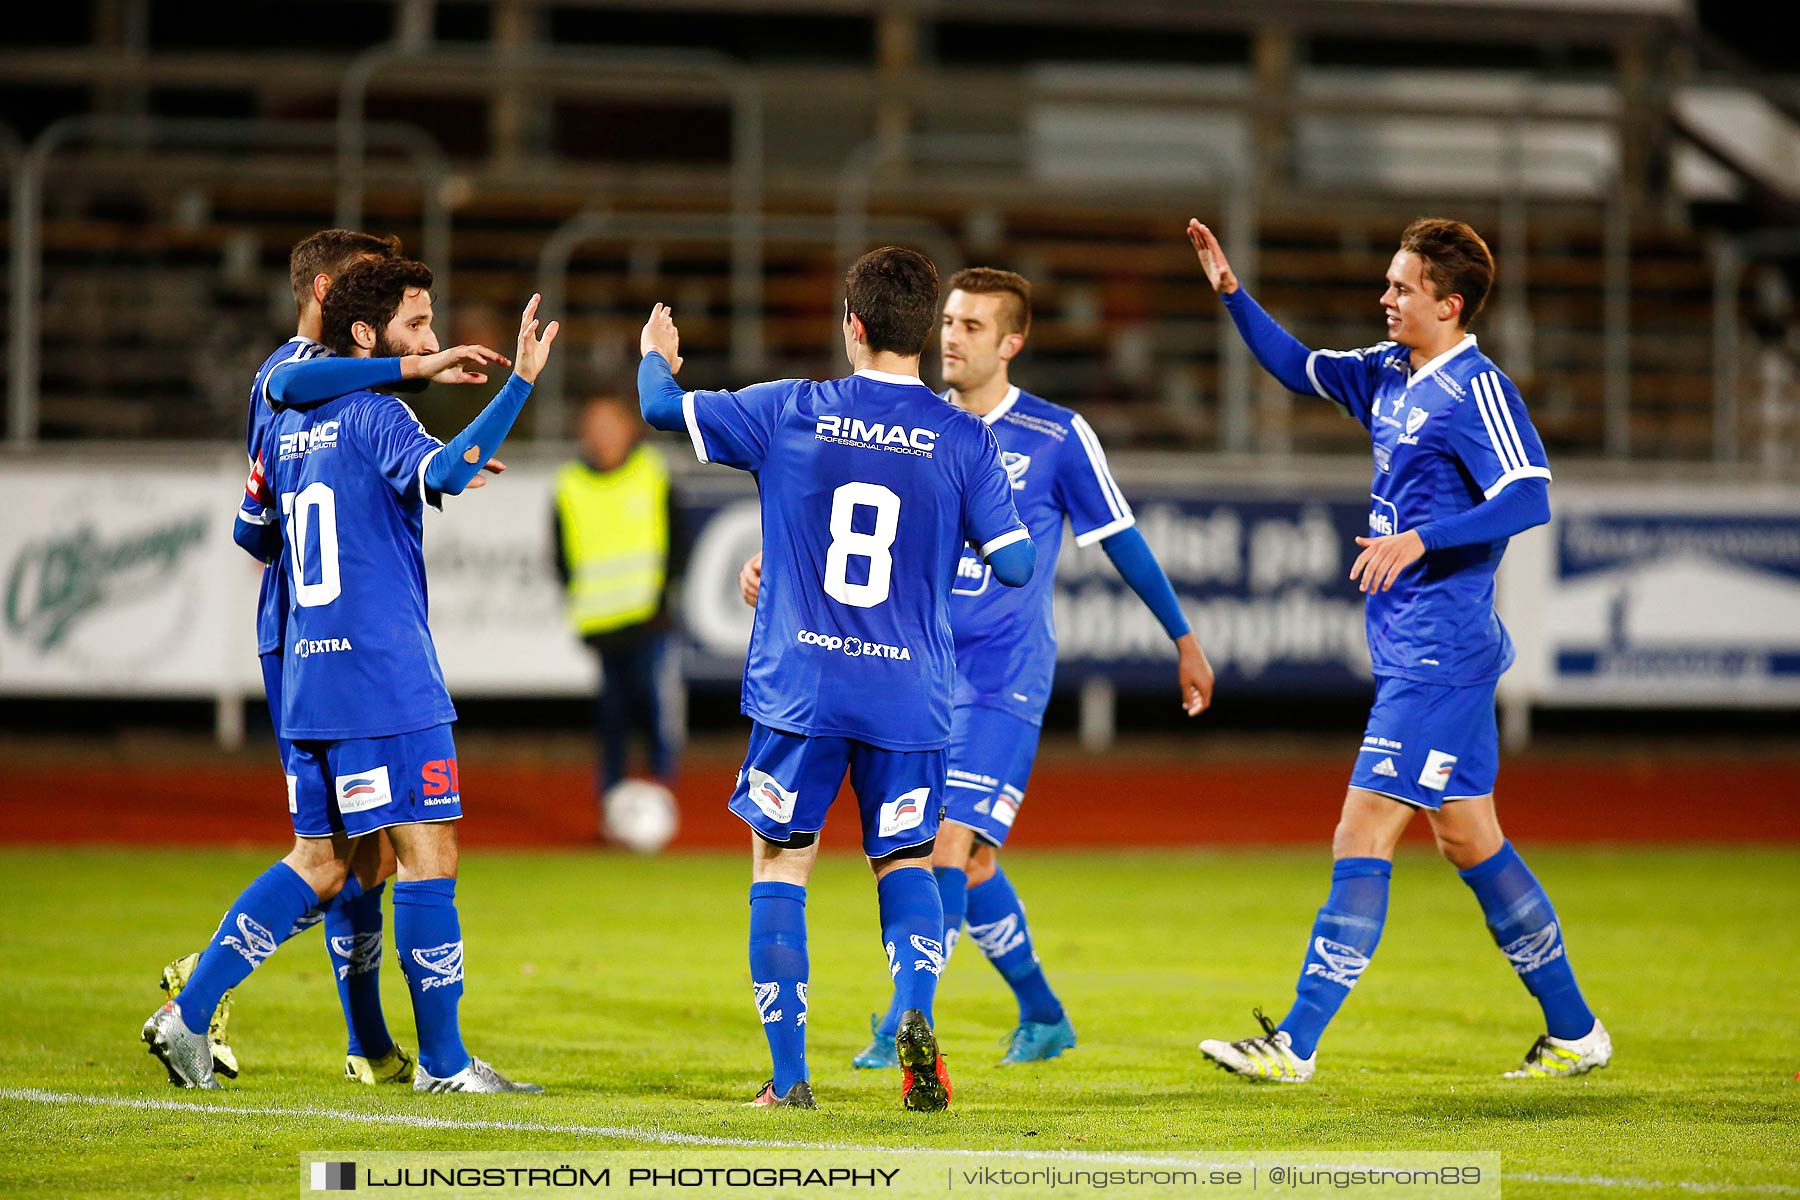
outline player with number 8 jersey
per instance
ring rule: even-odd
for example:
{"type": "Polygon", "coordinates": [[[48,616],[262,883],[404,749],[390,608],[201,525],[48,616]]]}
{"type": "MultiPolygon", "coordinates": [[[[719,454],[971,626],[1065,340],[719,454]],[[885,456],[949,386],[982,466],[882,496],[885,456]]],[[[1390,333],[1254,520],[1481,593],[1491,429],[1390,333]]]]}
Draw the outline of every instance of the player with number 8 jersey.
{"type": "Polygon", "coordinates": [[[755,472],[761,495],[764,568],[743,686],[743,711],[756,723],[730,806],[753,830],[751,957],[756,999],[775,1065],[758,1103],[812,1106],[804,1061],[804,890],[828,809],[849,771],[862,818],[862,845],[878,880],[885,950],[905,1014],[897,1036],[906,1108],[935,1109],[949,1104],[949,1088],[928,1022],[942,960],[942,908],[928,862],[944,800],[955,670],[949,599],[965,544],[974,546],[1002,584],[1017,587],[1030,579],[1035,549],[1018,514],[994,434],[978,417],[947,405],[918,378],[918,360],[937,315],[937,274],[929,259],[889,246],[862,257],[846,276],[845,347],[855,374],[831,381],[784,380],[733,391],[683,391],[672,376],[680,364],[677,334],[668,310],[658,305],[644,331],[639,384],[644,416],[656,428],[687,431],[698,460],[755,472]]]}

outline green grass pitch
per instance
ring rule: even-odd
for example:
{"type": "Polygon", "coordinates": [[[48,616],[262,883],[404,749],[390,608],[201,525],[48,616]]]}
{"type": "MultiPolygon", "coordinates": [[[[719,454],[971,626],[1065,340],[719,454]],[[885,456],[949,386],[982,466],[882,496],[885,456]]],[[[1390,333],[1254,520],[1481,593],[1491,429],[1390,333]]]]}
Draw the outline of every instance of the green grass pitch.
{"type": "MultiPolygon", "coordinates": [[[[142,1103],[198,1098],[171,1088],[138,1039],[163,962],[200,944],[234,894],[268,859],[251,853],[13,849],[1,852],[0,1195],[292,1195],[298,1154],[321,1149],[613,1150],[646,1143],[597,1133],[426,1128],[360,1123],[361,1114],[424,1115],[810,1143],[1100,1152],[1429,1149],[1502,1152],[1507,1196],[1800,1195],[1800,853],[1790,849],[1536,850],[1524,848],[1563,916],[1576,971],[1616,1040],[1614,1066],[1578,1082],[1502,1082],[1540,1030],[1538,1012],[1488,938],[1474,901],[1445,864],[1415,852],[1397,864],[1387,928],[1375,962],[1323,1043],[1317,1080],[1309,1086],[1252,1086],[1209,1067],[1193,1047],[1200,1036],[1247,1036],[1252,1004],[1284,1012],[1311,917],[1326,888],[1325,849],[1084,855],[1013,852],[1008,867],[1029,907],[1040,954],[1079,1029],[1080,1047],[1057,1062],[1004,1070],[994,1065],[1015,1016],[1008,992],[970,943],[958,952],[939,992],[938,1025],[958,1091],[949,1115],[901,1112],[896,1074],[854,1073],[847,1065],[886,994],[872,886],[860,858],[826,857],[811,888],[810,1062],[821,1111],[772,1113],[743,1107],[767,1070],[745,962],[747,856],[469,853],[458,893],[468,950],[464,1026],[473,1051],[550,1089],[545,1097],[433,1097],[342,1082],[342,1027],[318,932],[297,937],[238,991],[234,1032],[244,1076],[203,1113],[156,1111],[142,1103]]],[[[402,1042],[415,1045],[406,993],[390,954],[383,971],[387,1015],[402,1042]]]]}

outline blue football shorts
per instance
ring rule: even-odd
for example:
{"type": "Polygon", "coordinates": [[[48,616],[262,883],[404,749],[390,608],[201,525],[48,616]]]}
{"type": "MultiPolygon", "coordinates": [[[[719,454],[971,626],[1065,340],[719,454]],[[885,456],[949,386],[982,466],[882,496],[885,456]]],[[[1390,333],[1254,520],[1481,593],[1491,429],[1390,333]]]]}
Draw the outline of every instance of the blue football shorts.
{"type": "Polygon", "coordinates": [[[1430,685],[1396,677],[1378,677],[1376,696],[1350,782],[1351,786],[1376,792],[1415,807],[1436,811],[1444,802],[1487,795],[1494,790],[1498,767],[1499,746],[1494,683],[1462,687],[1430,685]]]}
{"type": "Polygon", "coordinates": [[[748,750],[728,807],[762,839],[776,845],[808,845],[819,832],[848,772],[861,817],[863,852],[876,860],[932,843],[941,817],[947,759],[945,750],[894,751],[847,738],[806,736],[753,723],[748,750]]]}
{"type": "Polygon", "coordinates": [[[322,838],[339,832],[353,838],[395,825],[451,821],[462,817],[456,756],[451,725],[446,724],[386,737],[329,741],[303,740],[292,742],[286,765],[290,815],[297,837],[322,838]]]}
{"type": "Polygon", "coordinates": [[[996,847],[1003,846],[1023,803],[1041,733],[1040,726],[1002,709],[972,704],[959,706],[953,710],[944,819],[972,829],[979,840],[996,847]]]}

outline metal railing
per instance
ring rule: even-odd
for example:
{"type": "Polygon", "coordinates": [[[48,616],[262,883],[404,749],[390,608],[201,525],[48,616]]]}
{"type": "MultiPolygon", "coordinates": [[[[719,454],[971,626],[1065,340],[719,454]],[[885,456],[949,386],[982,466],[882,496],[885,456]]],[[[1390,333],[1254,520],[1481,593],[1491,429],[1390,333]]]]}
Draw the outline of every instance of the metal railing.
{"type": "MultiPolygon", "coordinates": [[[[249,148],[332,147],[338,131],[332,122],[268,119],[161,118],[86,114],[65,118],[50,125],[32,142],[13,173],[12,243],[8,397],[9,441],[17,448],[36,443],[39,423],[39,359],[41,328],[38,295],[41,275],[42,189],[51,157],[67,144],[82,139],[140,147],[168,141],[188,141],[206,148],[223,144],[249,148]]],[[[368,139],[409,155],[423,183],[424,253],[430,261],[449,264],[449,219],[441,199],[448,161],[426,133],[410,126],[385,123],[367,128],[368,139]]]]}
{"type": "MultiPolygon", "coordinates": [[[[1755,263],[1800,255],[1800,229],[1780,228],[1757,231],[1737,239],[1721,238],[1715,245],[1713,260],[1713,406],[1715,457],[1722,462],[1741,462],[1741,410],[1742,340],[1739,298],[1745,272],[1755,263]]],[[[1764,470],[1772,470],[1779,462],[1765,450],[1764,470]]],[[[1765,424],[1769,415],[1765,404],[1765,424]]]]}
{"type": "Polygon", "coordinates": [[[490,89],[502,80],[527,80],[538,94],[689,96],[699,92],[724,96],[732,111],[732,147],[729,175],[731,221],[732,363],[746,377],[764,365],[761,295],[762,248],[760,219],[764,192],[764,124],[762,95],[754,74],[722,54],[700,51],[566,51],[532,48],[452,48],[439,45],[384,45],[361,54],[348,69],[339,90],[337,223],[352,228],[361,216],[367,96],[378,75],[383,89],[413,86],[490,89]]]}

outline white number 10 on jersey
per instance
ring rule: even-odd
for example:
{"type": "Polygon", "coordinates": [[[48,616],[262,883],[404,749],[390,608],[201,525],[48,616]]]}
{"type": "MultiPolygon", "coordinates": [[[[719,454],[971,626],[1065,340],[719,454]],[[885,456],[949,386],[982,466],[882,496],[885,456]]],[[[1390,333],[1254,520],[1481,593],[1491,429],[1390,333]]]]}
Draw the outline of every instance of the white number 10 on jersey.
{"type": "Polygon", "coordinates": [[[897,494],[883,485],[851,481],[834,490],[829,526],[833,538],[827,553],[824,581],[825,593],[844,604],[862,608],[874,607],[889,599],[893,564],[890,550],[897,536],[901,501],[897,494]],[[853,531],[852,524],[858,506],[875,510],[874,530],[865,534],[853,531]],[[848,564],[852,557],[868,561],[867,582],[849,583],[848,564]]]}
{"type": "Polygon", "coordinates": [[[334,492],[325,482],[315,481],[299,492],[281,494],[281,506],[285,521],[295,600],[300,607],[319,607],[331,603],[342,593],[334,492]],[[308,539],[316,529],[320,580],[312,584],[305,581],[308,539]]]}

